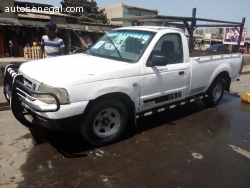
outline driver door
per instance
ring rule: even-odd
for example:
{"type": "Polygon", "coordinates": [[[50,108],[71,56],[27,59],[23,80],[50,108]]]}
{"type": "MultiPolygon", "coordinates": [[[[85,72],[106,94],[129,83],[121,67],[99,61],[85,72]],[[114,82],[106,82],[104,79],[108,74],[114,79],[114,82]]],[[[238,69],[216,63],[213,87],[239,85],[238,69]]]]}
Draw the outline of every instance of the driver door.
{"type": "Polygon", "coordinates": [[[157,107],[166,104],[181,100],[185,98],[188,88],[190,77],[190,62],[184,62],[183,48],[182,43],[182,36],[178,33],[169,33],[171,34],[166,34],[161,37],[156,44],[144,66],[141,67],[141,71],[140,84],[141,85],[140,92],[140,100],[139,111],[143,111],[153,107],[157,107]],[[148,62],[152,61],[152,56],[155,55],[166,56],[167,61],[166,65],[162,66],[158,66],[148,67],[148,62]]]}

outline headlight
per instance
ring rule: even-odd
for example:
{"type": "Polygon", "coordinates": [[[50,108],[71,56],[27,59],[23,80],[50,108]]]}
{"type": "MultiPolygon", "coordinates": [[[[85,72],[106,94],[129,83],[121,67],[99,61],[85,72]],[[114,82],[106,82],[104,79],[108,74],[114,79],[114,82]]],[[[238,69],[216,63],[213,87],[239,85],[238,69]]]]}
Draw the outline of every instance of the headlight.
{"type": "MultiPolygon", "coordinates": [[[[61,88],[57,88],[42,84],[41,84],[38,89],[39,92],[50,92],[54,94],[59,98],[60,104],[68,104],[69,102],[69,97],[67,92],[66,89],[61,88]]],[[[55,99],[51,96],[47,95],[37,95],[36,98],[45,103],[50,104],[54,104],[56,103],[55,99]]]]}

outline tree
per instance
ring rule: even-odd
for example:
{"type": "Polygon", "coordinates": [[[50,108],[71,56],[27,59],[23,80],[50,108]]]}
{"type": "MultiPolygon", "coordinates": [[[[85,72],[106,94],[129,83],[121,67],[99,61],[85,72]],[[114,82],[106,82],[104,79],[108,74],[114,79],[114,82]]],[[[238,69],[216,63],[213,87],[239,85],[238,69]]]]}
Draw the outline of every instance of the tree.
{"type": "Polygon", "coordinates": [[[77,16],[78,17],[78,21],[79,23],[86,22],[94,22],[103,23],[107,23],[107,19],[105,13],[104,15],[104,10],[99,10],[98,6],[97,8],[97,3],[93,0],[62,0],[61,3],[63,10],[62,14],[63,13],[69,14],[73,16],[77,16]],[[68,7],[75,7],[75,11],[77,7],[81,7],[82,8],[82,12],[78,11],[72,12],[67,12],[66,9],[68,7]]]}

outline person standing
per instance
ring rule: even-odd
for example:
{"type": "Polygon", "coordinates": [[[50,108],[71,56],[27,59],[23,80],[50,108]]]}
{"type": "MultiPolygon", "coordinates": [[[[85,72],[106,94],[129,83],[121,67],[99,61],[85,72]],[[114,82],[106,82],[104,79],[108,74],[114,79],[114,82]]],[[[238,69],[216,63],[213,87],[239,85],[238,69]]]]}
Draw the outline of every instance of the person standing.
{"type": "Polygon", "coordinates": [[[9,41],[9,57],[13,57],[13,43],[11,39],[9,41]]]}
{"type": "Polygon", "coordinates": [[[40,59],[44,58],[43,57],[44,50],[45,50],[47,58],[54,57],[62,55],[64,55],[64,51],[65,47],[64,43],[62,39],[57,37],[55,32],[56,32],[57,27],[55,23],[51,22],[48,22],[45,26],[44,30],[46,35],[43,36],[41,41],[40,54],[40,59]]]}

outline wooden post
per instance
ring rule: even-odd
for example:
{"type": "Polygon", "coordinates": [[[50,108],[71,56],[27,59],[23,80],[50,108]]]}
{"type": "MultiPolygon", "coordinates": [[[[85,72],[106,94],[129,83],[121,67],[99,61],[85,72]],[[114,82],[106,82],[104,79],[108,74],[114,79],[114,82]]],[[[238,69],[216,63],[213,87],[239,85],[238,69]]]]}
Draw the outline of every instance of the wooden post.
{"type": "Polygon", "coordinates": [[[34,57],[34,47],[32,45],[31,50],[31,58],[33,61],[34,57]]]}
{"type": "Polygon", "coordinates": [[[37,47],[34,47],[34,59],[37,59],[37,47]]]}

